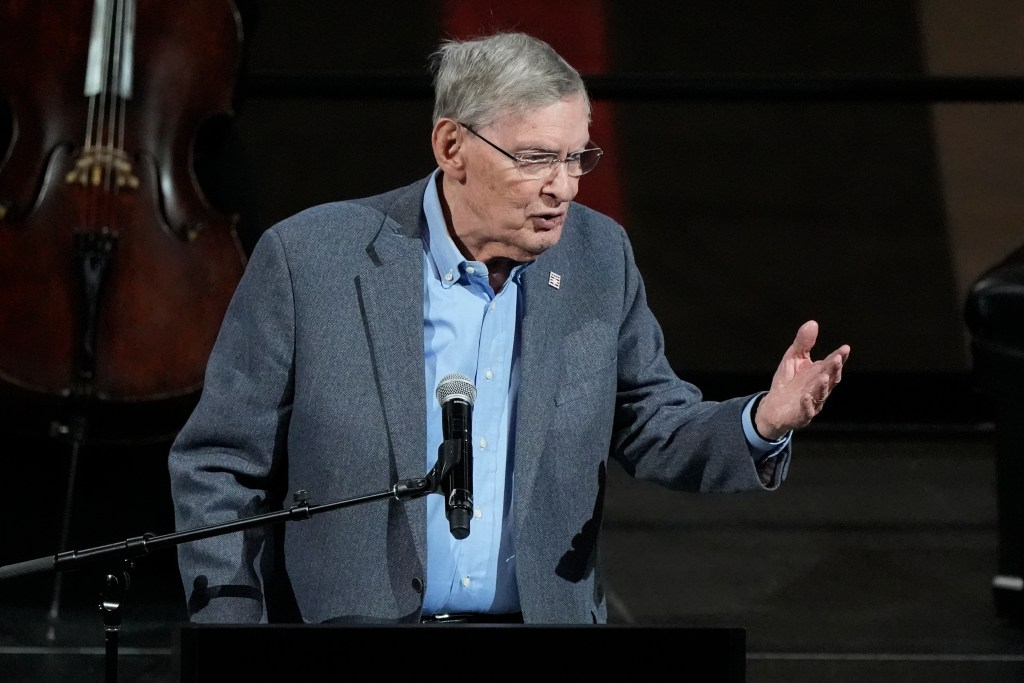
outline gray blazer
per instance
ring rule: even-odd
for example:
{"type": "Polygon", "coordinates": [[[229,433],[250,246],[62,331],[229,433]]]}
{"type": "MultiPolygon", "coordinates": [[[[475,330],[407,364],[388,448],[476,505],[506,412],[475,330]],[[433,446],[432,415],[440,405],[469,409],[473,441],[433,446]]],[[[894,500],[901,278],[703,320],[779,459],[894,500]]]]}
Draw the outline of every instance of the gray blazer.
{"type": "MultiPolygon", "coordinates": [[[[170,449],[169,466],[177,527],[180,531],[291,506],[293,492],[305,488],[316,505],[387,490],[394,482],[424,476],[426,455],[422,261],[425,224],[421,203],[428,178],[379,196],[313,207],[268,229],[259,240],[227,312],[209,361],[201,401],[170,449]]],[[[525,271],[522,283],[521,385],[515,426],[513,511],[518,587],[526,623],[605,623],[607,614],[598,550],[609,455],[635,477],[687,492],[774,489],[786,476],[790,451],[755,466],[741,428],[741,409],[749,397],[711,403],[673,373],[665,357],[662,333],[646,302],[643,284],[625,231],[610,218],[573,203],[560,240],[525,271]],[[548,285],[550,272],[561,276],[559,288],[548,285]]],[[[421,498],[407,501],[383,500],[333,510],[314,517],[181,544],[178,562],[193,621],[416,622],[420,615],[426,577],[426,502],[421,498]]]]}

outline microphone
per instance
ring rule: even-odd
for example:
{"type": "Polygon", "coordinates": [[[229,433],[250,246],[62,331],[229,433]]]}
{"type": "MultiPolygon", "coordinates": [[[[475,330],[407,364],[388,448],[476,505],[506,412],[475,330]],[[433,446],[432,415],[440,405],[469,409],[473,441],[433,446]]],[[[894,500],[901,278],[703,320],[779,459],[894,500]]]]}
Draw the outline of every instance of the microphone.
{"type": "Polygon", "coordinates": [[[441,491],[445,499],[445,513],[449,522],[451,534],[457,539],[464,539],[469,535],[473,509],[472,491],[473,487],[471,426],[472,422],[472,406],[476,397],[476,389],[469,377],[460,373],[447,374],[440,380],[435,393],[442,410],[443,441],[439,448],[438,459],[441,491]]]}

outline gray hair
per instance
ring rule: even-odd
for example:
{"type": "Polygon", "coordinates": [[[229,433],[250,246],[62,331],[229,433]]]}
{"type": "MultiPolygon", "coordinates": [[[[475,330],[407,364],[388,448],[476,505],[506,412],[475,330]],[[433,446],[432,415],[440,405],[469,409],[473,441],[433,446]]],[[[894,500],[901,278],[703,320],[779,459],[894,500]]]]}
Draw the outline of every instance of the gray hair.
{"type": "Polygon", "coordinates": [[[429,57],[434,80],[435,101],[433,123],[445,117],[472,125],[483,126],[491,123],[501,114],[519,114],[550,105],[581,94],[586,101],[589,117],[589,99],[581,75],[547,43],[524,33],[498,33],[487,37],[463,41],[447,40],[429,57]]]}

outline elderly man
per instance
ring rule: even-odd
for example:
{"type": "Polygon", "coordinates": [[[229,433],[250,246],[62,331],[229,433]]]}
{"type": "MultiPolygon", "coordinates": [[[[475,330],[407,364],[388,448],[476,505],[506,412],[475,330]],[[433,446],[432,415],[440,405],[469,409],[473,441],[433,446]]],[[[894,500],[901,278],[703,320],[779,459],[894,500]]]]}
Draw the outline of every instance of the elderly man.
{"type": "Polygon", "coordinates": [[[589,138],[590,104],[580,75],[542,40],[510,32],[476,40],[444,42],[433,56],[435,104],[431,144],[438,167],[429,177],[379,196],[317,206],[276,224],[260,237],[210,358],[202,400],[170,450],[170,467],[177,527],[184,530],[282,508],[295,490],[306,489],[318,504],[354,498],[431,471],[453,435],[439,386],[457,372],[462,409],[460,464],[471,463],[459,485],[468,514],[456,533],[449,485],[418,497],[350,506],[295,524],[256,528],[181,545],[178,560],[193,621],[388,623],[445,622],[605,623],[608,618],[598,553],[608,458],[616,459],[634,477],[686,492],[775,489],[787,475],[792,432],[810,423],[838,381],[850,350],[845,344],[822,360],[811,361],[818,325],[810,320],[801,327],[765,392],[720,402],[705,401],[697,388],[676,376],[665,359],[662,332],[651,312],[625,229],[607,217],[573,202],[581,177],[593,169],[603,153],[589,138]]]}

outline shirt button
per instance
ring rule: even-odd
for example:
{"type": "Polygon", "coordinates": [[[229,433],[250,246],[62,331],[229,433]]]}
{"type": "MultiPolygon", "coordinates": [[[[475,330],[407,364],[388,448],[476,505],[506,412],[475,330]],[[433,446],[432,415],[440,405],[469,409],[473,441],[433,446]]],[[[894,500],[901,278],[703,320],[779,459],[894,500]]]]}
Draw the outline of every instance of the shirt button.
{"type": "Polygon", "coordinates": [[[491,302],[490,306],[490,310],[493,311],[494,311],[496,307],[496,303],[495,302],[491,302]]]}
{"type": "Polygon", "coordinates": [[[471,583],[471,579],[468,576],[463,578],[461,582],[464,587],[469,587],[471,583]]]}
{"type": "Polygon", "coordinates": [[[466,270],[469,274],[473,274],[476,272],[474,267],[470,266],[466,268],[466,270]]]}
{"type": "Polygon", "coordinates": [[[445,274],[444,278],[445,280],[450,282],[453,280],[453,276],[451,272],[449,272],[445,274]]]}
{"type": "Polygon", "coordinates": [[[475,508],[474,511],[474,517],[478,519],[482,517],[482,512],[479,508],[475,508]]]}
{"type": "Polygon", "coordinates": [[[485,373],[485,378],[490,381],[493,377],[493,373],[489,368],[485,373]]]}
{"type": "Polygon", "coordinates": [[[485,438],[481,438],[479,441],[479,446],[482,448],[486,448],[487,444],[487,442],[485,438]]]}

